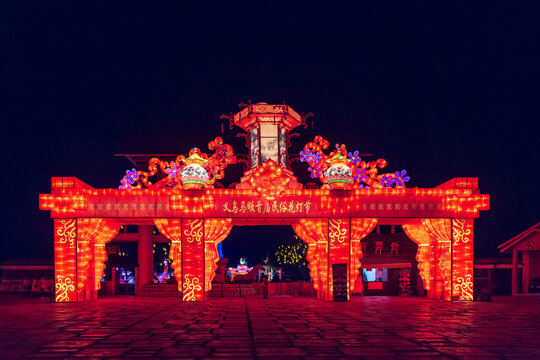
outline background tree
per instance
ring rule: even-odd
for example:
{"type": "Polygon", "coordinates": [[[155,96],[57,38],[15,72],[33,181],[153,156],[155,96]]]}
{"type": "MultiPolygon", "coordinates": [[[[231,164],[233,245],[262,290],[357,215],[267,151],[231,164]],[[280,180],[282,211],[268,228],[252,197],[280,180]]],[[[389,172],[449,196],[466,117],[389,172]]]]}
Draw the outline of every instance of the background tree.
{"type": "Polygon", "coordinates": [[[309,271],[307,268],[307,261],[305,257],[307,252],[307,244],[297,237],[295,234],[292,238],[288,238],[278,245],[274,253],[273,261],[278,267],[282,267],[284,270],[284,276],[289,278],[294,281],[300,280],[307,281],[309,280],[309,271]]]}

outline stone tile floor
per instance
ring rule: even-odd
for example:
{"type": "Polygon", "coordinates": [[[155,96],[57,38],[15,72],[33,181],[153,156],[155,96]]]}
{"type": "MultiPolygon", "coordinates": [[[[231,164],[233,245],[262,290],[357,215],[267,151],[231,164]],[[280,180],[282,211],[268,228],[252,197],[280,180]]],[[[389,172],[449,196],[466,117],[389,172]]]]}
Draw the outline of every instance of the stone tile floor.
{"type": "Polygon", "coordinates": [[[540,359],[540,296],[500,297],[489,303],[449,303],[420,298],[386,297],[354,297],[349,303],[326,303],[313,298],[278,296],[265,300],[261,297],[223,298],[212,299],[205,303],[182,303],[174,298],[117,297],[76,304],[50,304],[48,300],[3,296],[0,300],[0,360],[27,358],[72,358],[76,359],[93,358],[189,358],[280,359],[345,358],[406,359],[449,358],[540,359]]]}

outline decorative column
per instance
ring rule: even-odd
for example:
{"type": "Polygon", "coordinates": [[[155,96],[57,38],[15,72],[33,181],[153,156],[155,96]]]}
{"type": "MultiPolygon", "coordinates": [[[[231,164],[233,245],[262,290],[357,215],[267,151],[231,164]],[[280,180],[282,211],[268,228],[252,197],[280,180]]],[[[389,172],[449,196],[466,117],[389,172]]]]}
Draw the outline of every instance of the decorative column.
{"type": "Polygon", "coordinates": [[[205,295],[204,286],[205,280],[204,257],[204,219],[182,219],[182,288],[183,292],[182,301],[205,301],[205,295]]]}
{"type": "Polygon", "coordinates": [[[77,294],[76,290],[77,280],[77,219],[54,219],[54,245],[55,267],[55,302],[77,302],[77,294]]]}
{"type": "Polygon", "coordinates": [[[151,283],[153,278],[153,226],[151,225],[138,225],[138,261],[139,265],[138,274],[138,278],[136,281],[136,285],[138,290],[137,293],[141,295],[143,286],[145,284],[151,283]]]}
{"type": "Polygon", "coordinates": [[[334,273],[333,265],[338,264],[345,264],[346,268],[343,281],[346,283],[346,300],[349,300],[350,295],[349,291],[350,275],[350,256],[351,252],[350,247],[350,219],[328,219],[328,276],[327,278],[329,291],[326,299],[330,301],[334,300],[334,291],[339,291],[339,289],[334,289],[334,279],[339,281],[343,274],[334,273]]]}
{"type": "Polygon", "coordinates": [[[452,274],[451,279],[452,301],[474,301],[473,290],[473,219],[453,219],[452,222],[452,274]]]}

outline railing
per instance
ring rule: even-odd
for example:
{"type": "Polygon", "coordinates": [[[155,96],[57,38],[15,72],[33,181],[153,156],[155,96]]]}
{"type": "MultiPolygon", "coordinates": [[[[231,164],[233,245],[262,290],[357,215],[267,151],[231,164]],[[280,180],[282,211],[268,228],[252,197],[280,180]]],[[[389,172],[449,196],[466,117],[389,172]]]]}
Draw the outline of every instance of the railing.
{"type": "MultiPolygon", "coordinates": [[[[269,295],[283,295],[306,296],[310,296],[315,297],[317,294],[312,282],[299,281],[301,282],[273,282],[269,283],[268,291],[269,295]]],[[[261,282],[259,283],[253,283],[256,289],[258,294],[263,294],[263,283],[261,282]]]]}

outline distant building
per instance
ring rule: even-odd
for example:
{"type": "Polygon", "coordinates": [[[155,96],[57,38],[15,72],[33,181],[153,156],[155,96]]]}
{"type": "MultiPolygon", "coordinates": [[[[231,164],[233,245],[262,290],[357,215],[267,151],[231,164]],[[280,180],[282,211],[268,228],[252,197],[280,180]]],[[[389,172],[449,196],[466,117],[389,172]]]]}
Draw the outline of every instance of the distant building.
{"type": "Polygon", "coordinates": [[[509,240],[502,244],[498,247],[501,253],[512,253],[512,295],[523,293],[540,293],[540,221],[536,224],[509,240]]]}

